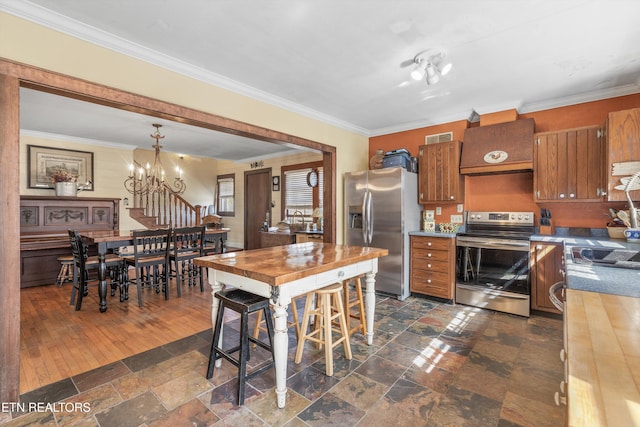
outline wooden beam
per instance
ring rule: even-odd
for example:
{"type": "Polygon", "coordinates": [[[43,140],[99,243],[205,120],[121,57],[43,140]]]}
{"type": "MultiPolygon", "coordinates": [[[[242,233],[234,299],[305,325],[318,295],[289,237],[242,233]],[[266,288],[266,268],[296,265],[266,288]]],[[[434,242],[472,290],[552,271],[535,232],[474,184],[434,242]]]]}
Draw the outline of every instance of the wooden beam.
{"type": "Polygon", "coordinates": [[[18,78],[0,75],[0,136],[0,200],[2,200],[0,211],[0,229],[3,235],[0,251],[0,299],[2,306],[0,313],[0,372],[0,402],[18,402],[19,395],[20,314],[20,250],[19,191],[19,83],[18,78]]]}

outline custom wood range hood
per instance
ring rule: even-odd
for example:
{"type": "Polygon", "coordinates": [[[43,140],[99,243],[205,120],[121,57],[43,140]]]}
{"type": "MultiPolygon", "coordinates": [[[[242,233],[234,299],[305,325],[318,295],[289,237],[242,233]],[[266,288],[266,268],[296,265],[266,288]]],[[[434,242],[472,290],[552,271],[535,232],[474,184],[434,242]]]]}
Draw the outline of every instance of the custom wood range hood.
{"type": "Polygon", "coordinates": [[[533,144],[534,122],[531,118],[465,129],[460,166],[460,174],[471,175],[503,173],[533,170],[533,144]]]}

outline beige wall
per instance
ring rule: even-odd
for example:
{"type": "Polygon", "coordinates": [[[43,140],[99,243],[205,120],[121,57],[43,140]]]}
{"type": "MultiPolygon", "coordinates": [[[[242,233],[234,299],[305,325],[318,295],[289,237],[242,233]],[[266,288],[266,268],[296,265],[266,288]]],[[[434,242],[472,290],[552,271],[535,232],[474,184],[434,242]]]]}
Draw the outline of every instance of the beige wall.
{"type": "Polygon", "coordinates": [[[6,58],[124,90],[245,122],[334,146],[337,150],[337,203],[336,208],[337,242],[343,242],[343,193],[342,176],[344,172],[367,168],[368,138],[307,117],[299,115],[158,67],[60,33],[5,13],[0,12],[0,26],[2,33],[0,40],[0,57],[6,58]]]}

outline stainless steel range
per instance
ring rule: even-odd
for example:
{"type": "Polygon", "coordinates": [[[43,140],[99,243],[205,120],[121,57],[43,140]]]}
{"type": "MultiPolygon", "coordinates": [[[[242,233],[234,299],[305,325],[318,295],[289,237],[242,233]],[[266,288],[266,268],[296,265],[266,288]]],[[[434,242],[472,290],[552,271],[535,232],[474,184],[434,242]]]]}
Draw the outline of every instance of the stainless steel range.
{"type": "Polygon", "coordinates": [[[495,310],[528,317],[530,313],[530,287],[529,240],[535,229],[533,212],[470,212],[466,212],[466,223],[465,232],[457,235],[457,255],[456,302],[463,304],[495,310]]]}

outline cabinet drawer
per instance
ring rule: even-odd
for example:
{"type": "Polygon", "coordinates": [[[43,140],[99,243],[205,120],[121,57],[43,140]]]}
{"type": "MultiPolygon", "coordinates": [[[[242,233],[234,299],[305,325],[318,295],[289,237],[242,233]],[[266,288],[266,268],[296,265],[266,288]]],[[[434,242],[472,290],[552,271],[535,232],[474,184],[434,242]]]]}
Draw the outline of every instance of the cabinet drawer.
{"type": "Polygon", "coordinates": [[[417,287],[423,284],[431,286],[444,286],[449,287],[450,283],[450,278],[447,272],[430,271],[418,270],[413,270],[411,277],[413,286],[414,282],[417,287]]]}
{"type": "Polygon", "coordinates": [[[414,258],[412,264],[412,271],[421,270],[427,272],[437,272],[448,273],[449,269],[449,263],[448,259],[439,259],[435,257],[431,259],[418,259],[414,258]]]}
{"type": "Polygon", "coordinates": [[[416,271],[411,276],[411,281],[410,288],[412,292],[420,293],[424,294],[448,299],[452,299],[452,286],[448,274],[435,272],[431,273],[425,273],[420,271],[416,271]]]}
{"type": "Polygon", "coordinates": [[[450,238],[415,237],[411,238],[411,246],[412,250],[423,249],[446,250],[448,251],[450,248],[450,238]]]}
{"type": "Polygon", "coordinates": [[[426,249],[412,249],[411,255],[414,261],[436,261],[449,262],[449,251],[438,250],[426,249]]]}

